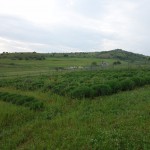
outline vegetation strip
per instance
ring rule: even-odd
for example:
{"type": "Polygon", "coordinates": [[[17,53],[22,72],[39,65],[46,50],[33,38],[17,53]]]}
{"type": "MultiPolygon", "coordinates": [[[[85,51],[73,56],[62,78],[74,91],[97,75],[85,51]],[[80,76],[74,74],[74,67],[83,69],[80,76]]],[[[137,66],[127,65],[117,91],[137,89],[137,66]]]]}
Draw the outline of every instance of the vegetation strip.
{"type": "Polygon", "coordinates": [[[7,92],[0,92],[0,100],[2,100],[6,102],[9,102],[13,104],[24,106],[30,108],[32,110],[42,110],[44,109],[44,105],[43,102],[38,101],[38,100],[33,97],[25,96],[17,94],[11,94],[7,92]]]}
{"type": "Polygon", "coordinates": [[[49,88],[55,93],[65,96],[69,96],[73,98],[92,98],[105,95],[110,95],[116,93],[120,91],[125,91],[134,89],[137,87],[139,87],[150,84],[150,71],[148,70],[122,70],[118,71],[97,71],[89,72],[91,71],[69,73],[61,76],[56,77],[55,79],[51,79],[51,83],[49,84],[49,88]]]}
{"type": "Polygon", "coordinates": [[[150,71],[149,69],[139,70],[127,70],[122,69],[118,70],[110,70],[96,71],[98,70],[92,71],[84,71],[72,72],[54,75],[45,76],[29,77],[21,77],[13,79],[10,79],[0,80],[0,87],[14,87],[17,89],[31,91],[40,90],[45,91],[49,91],[49,90],[56,94],[64,96],[68,96],[72,98],[80,98],[78,99],[87,98],[92,98],[106,95],[110,95],[116,93],[120,91],[125,91],[135,89],[135,88],[150,84],[150,71]]]}

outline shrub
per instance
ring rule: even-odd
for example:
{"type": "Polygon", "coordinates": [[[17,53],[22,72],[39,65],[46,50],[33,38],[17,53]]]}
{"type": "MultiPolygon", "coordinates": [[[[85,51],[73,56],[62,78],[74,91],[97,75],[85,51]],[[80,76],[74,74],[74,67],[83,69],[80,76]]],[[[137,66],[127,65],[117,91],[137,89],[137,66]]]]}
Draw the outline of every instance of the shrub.
{"type": "Polygon", "coordinates": [[[76,98],[89,98],[94,96],[94,92],[93,89],[86,86],[82,86],[82,87],[75,88],[72,92],[71,90],[71,94],[70,92],[71,97],[76,98]]]}
{"type": "Polygon", "coordinates": [[[38,110],[43,110],[44,106],[42,102],[36,102],[34,103],[33,103],[30,105],[29,106],[30,109],[33,110],[37,111],[38,110]]]}
{"type": "Polygon", "coordinates": [[[109,85],[101,84],[100,85],[96,85],[91,88],[94,90],[94,95],[95,93],[94,97],[95,96],[108,95],[112,93],[112,90],[110,86],[109,85]]]}
{"type": "Polygon", "coordinates": [[[117,80],[115,81],[111,81],[108,83],[112,90],[112,93],[116,93],[121,90],[121,86],[119,81],[117,80]]]}
{"type": "Polygon", "coordinates": [[[120,82],[121,88],[122,91],[131,90],[135,87],[135,85],[134,81],[130,80],[131,79],[127,79],[125,80],[124,80],[120,82]]]}
{"type": "Polygon", "coordinates": [[[113,62],[113,65],[120,65],[122,63],[120,61],[117,61],[113,62]]]}
{"type": "Polygon", "coordinates": [[[146,84],[150,84],[150,76],[146,76],[145,79],[146,84]]]}
{"type": "Polygon", "coordinates": [[[135,86],[139,87],[145,85],[145,83],[144,78],[140,77],[133,77],[132,80],[133,82],[134,80],[135,86]]]}

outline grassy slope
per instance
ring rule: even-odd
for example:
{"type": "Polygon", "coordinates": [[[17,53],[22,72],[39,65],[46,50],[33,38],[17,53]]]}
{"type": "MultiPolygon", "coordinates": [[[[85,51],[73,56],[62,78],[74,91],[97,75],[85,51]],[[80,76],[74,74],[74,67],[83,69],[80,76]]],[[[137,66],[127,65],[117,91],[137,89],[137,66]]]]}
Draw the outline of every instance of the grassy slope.
{"type": "MultiPolygon", "coordinates": [[[[25,92],[20,92],[20,93],[24,95],[28,94],[43,99],[47,105],[46,111],[42,112],[34,112],[22,107],[17,107],[13,105],[2,102],[0,102],[0,115],[1,113],[0,122],[1,129],[0,136],[0,149],[69,149],[136,149],[150,149],[150,136],[149,132],[150,128],[149,116],[150,98],[150,85],[142,88],[127,92],[120,93],[112,96],[101,97],[91,101],[89,100],[82,100],[82,101],[67,99],[58,96],[51,93],[25,92]]],[[[1,88],[1,91],[17,92],[16,90],[1,88]]]]}

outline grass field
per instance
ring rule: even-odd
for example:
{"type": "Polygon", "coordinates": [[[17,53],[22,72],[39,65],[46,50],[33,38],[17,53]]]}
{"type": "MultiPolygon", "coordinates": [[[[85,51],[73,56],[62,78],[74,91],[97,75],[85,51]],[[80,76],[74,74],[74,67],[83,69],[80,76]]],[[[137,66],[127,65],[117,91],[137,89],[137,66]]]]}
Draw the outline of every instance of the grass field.
{"type": "MultiPolygon", "coordinates": [[[[86,66],[91,65],[92,61],[93,62],[101,63],[103,61],[109,63],[111,67],[112,65],[112,63],[116,60],[112,59],[108,59],[90,58],[56,58],[58,57],[51,58],[51,57],[41,61],[39,60],[16,60],[4,59],[0,59],[0,77],[14,76],[19,75],[34,75],[45,74],[49,73],[54,69],[57,67],[63,67],[80,66],[86,66]]],[[[122,65],[126,64],[126,62],[123,62],[122,65]]]]}
{"type": "MultiPolygon", "coordinates": [[[[56,67],[87,66],[94,62],[98,63],[105,60],[94,58],[48,58],[44,60],[11,60],[1,59],[0,62],[0,130],[0,149],[5,150],[24,150],[38,150],[46,150],[53,149],[70,150],[101,150],[115,150],[113,149],[122,150],[146,150],[150,149],[150,110],[150,85],[148,81],[150,72],[147,66],[143,68],[134,68],[128,66],[128,63],[122,62],[121,66],[112,68],[98,70],[91,70],[57,71],[53,69],[56,67]],[[119,90],[115,93],[109,94],[99,95],[95,97],[81,97],[81,98],[69,96],[69,92],[61,95],[68,85],[69,89],[74,86],[76,87],[85,86],[90,87],[99,84],[107,84],[110,79],[119,82],[126,79],[132,79],[136,76],[140,79],[139,86],[134,81],[134,88],[131,89],[119,90]],[[31,99],[34,108],[37,108],[36,102],[43,103],[42,109],[31,109],[30,107],[28,98],[31,99]],[[23,102],[18,106],[18,96],[23,102]],[[64,83],[64,87],[60,86],[64,83]],[[16,95],[17,99],[13,99],[16,95]],[[58,92],[55,92],[56,88],[58,92]]],[[[109,59],[105,62],[112,64],[115,60],[109,59]]]]}

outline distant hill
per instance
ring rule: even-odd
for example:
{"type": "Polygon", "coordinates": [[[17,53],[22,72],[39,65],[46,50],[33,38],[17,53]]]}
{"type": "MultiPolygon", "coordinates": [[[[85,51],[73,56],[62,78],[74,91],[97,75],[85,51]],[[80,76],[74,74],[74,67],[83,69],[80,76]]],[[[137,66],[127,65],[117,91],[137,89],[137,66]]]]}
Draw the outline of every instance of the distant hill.
{"type": "Polygon", "coordinates": [[[109,59],[107,58],[116,59],[127,61],[126,60],[136,61],[140,61],[148,59],[148,56],[145,56],[141,54],[138,54],[130,52],[120,49],[114,49],[116,50],[106,51],[96,53],[96,57],[100,58],[104,58],[109,59]]]}
{"type": "Polygon", "coordinates": [[[2,52],[4,53],[0,54],[0,58],[14,59],[14,60],[18,59],[19,60],[28,60],[32,59],[37,60],[43,60],[48,57],[59,57],[57,58],[64,57],[68,57],[85,58],[94,58],[111,59],[115,59],[125,61],[144,61],[149,59],[150,61],[150,57],[149,56],[145,56],[141,54],[137,54],[132,52],[130,52],[120,49],[116,49],[114,50],[98,52],[83,52],[65,53],[38,53],[34,52],[22,53],[14,53],[2,52]]]}
{"type": "Polygon", "coordinates": [[[126,61],[143,61],[148,59],[150,57],[146,56],[142,55],[143,54],[138,54],[130,52],[120,49],[116,49],[114,50],[107,51],[97,52],[84,52],[68,53],[57,53],[49,54],[50,57],[81,57],[79,58],[86,57],[86,58],[90,57],[106,59],[116,59],[126,61]]]}

